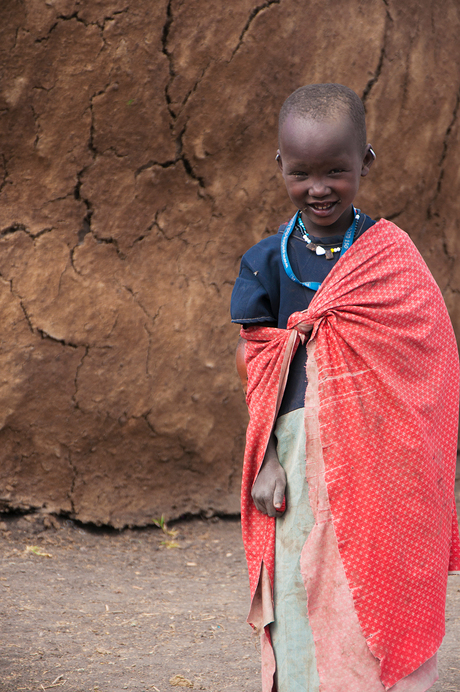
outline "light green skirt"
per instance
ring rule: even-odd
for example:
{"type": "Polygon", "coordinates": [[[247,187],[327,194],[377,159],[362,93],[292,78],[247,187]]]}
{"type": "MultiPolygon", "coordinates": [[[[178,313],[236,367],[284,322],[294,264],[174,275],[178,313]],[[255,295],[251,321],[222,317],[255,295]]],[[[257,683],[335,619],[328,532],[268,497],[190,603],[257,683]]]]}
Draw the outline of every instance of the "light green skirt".
{"type": "Polygon", "coordinates": [[[275,430],[279,460],[285,470],[287,478],[286,500],[287,508],[283,516],[276,519],[275,576],[274,587],[274,613],[275,620],[270,627],[272,642],[276,660],[276,676],[277,692],[319,692],[319,679],[316,665],[314,641],[307,613],[307,597],[300,570],[300,555],[306,540],[314,524],[314,519],[308,497],[308,486],[305,476],[305,451],[304,408],[285,414],[278,419],[275,430]]]}

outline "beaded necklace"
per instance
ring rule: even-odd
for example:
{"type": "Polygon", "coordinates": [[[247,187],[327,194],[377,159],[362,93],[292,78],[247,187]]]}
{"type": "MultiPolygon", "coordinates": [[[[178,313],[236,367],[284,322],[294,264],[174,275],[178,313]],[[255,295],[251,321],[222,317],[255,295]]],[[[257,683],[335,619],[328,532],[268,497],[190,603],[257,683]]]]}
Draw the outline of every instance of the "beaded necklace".
{"type": "MultiPolygon", "coordinates": [[[[298,222],[304,239],[307,243],[307,248],[319,255],[327,255],[329,248],[325,248],[317,244],[312,242],[300,217],[300,209],[289,222],[281,238],[281,255],[283,266],[289,278],[296,283],[316,291],[320,288],[321,283],[315,282],[301,282],[295,275],[292,269],[288,255],[287,248],[289,238],[295,228],[296,222],[298,222]]],[[[360,210],[353,207],[354,220],[352,224],[347,230],[344,237],[341,248],[333,248],[334,252],[340,250],[340,257],[342,257],[352,244],[357,225],[361,214],[360,210]]],[[[327,258],[332,260],[333,254],[327,258]]]]}
{"type": "Polygon", "coordinates": [[[334,253],[341,251],[341,246],[337,247],[329,248],[325,248],[318,244],[313,242],[309,236],[301,217],[300,212],[297,219],[297,221],[303,238],[307,244],[307,248],[314,252],[319,256],[324,254],[327,260],[332,260],[334,253]]]}

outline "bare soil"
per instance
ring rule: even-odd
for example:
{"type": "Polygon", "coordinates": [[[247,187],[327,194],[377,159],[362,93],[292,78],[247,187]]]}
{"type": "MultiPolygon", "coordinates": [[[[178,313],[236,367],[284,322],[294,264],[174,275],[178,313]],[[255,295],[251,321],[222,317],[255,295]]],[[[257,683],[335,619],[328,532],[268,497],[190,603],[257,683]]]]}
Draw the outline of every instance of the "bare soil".
{"type": "MultiPolygon", "coordinates": [[[[181,687],[216,692],[260,692],[258,642],[245,621],[248,608],[248,585],[239,521],[215,519],[175,523],[176,535],[168,534],[156,527],[121,531],[96,529],[51,516],[36,513],[24,516],[2,515],[0,525],[1,574],[0,579],[0,692],[38,691],[62,688],[63,692],[121,692],[125,690],[170,692],[181,687]]],[[[460,692],[460,576],[449,579],[447,607],[448,631],[440,653],[440,679],[432,692],[460,692]]]]}

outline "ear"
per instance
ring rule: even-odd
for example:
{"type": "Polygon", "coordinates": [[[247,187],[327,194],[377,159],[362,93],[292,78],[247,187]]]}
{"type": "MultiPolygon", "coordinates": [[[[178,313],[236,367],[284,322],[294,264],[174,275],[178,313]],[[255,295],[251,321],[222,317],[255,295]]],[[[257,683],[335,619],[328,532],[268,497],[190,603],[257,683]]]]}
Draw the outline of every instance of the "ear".
{"type": "Polygon", "coordinates": [[[375,153],[371,145],[367,143],[366,147],[365,152],[363,159],[361,173],[361,177],[364,177],[368,175],[370,168],[374,161],[376,157],[375,153]]]}
{"type": "Polygon", "coordinates": [[[280,151],[278,148],[275,158],[275,159],[281,172],[283,172],[283,166],[280,151]]]}

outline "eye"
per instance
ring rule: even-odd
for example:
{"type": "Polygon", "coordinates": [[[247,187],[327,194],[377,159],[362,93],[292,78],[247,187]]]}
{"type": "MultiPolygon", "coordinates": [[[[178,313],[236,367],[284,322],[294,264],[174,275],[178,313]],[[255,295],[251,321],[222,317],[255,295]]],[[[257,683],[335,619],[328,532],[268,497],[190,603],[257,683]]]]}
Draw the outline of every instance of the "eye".
{"type": "Polygon", "coordinates": [[[308,177],[308,174],[304,172],[299,171],[295,171],[289,174],[292,175],[290,176],[297,178],[304,178],[308,177]]]}
{"type": "Polygon", "coordinates": [[[344,171],[344,169],[338,168],[333,168],[335,169],[331,169],[330,174],[334,174],[343,173],[344,171]]]}

